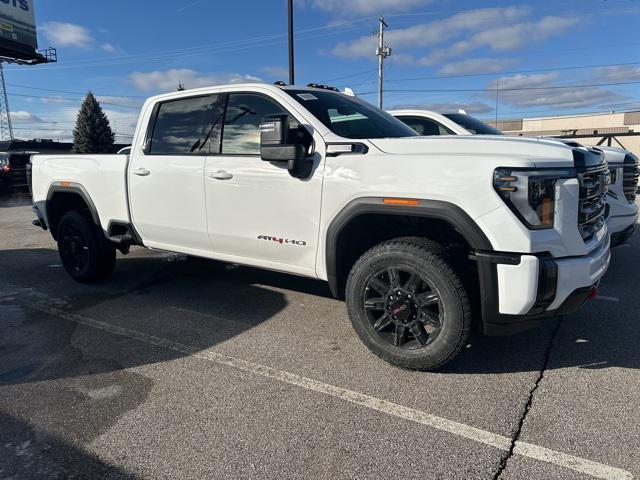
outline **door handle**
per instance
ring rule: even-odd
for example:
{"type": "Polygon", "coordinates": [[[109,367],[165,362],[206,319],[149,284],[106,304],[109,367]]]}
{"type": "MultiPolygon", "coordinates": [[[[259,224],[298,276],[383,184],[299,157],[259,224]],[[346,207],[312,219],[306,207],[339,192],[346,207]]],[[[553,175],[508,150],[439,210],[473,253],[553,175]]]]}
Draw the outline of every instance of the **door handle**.
{"type": "Polygon", "coordinates": [[[229,172],[221,170],[218,170],[220,171],[209,173],[208,176],[209,178],[219,180],[228,180],[233,178],[233,174],[229,172]]]}
{"type": "Polygon", "coordinates": [[[148,176],[150,173],[150,171],[146,170],[147,169],[141,167],[133,171],[132,173],[139,176],[148,176]]]}

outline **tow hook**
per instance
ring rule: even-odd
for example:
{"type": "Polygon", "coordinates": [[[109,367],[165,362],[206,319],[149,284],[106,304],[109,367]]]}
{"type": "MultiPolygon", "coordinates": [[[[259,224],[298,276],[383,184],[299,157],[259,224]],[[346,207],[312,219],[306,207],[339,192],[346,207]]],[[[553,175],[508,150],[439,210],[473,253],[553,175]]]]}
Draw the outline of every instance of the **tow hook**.
{"type": "Polygon", "coordinates": [[[595,299],[598,295],[598,287],[599,286],[595,285],[591,287],[591,290],[586,300],[591,300],[595,299]]]}

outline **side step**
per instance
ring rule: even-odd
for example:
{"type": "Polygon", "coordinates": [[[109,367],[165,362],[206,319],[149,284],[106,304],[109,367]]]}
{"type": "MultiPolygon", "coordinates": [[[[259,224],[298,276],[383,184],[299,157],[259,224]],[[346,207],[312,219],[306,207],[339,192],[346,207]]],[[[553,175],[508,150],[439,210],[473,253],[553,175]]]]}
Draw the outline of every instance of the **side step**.
{"type": "Polygon", "coordinates": [[[129,247],[134,241],[134,240],[133,236],[128,233],[120,235],[113,235],[108,237],[109,241],[118,245],[122,247],[129,247]]]}

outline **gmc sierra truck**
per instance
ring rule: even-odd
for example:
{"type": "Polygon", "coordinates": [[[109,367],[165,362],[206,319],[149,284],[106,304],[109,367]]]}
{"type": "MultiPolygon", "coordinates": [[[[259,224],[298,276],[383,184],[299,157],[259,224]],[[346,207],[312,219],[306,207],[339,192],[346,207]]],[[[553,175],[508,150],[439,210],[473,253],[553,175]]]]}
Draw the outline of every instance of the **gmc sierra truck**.
{"type": "MultiPolygon", "coordinates": [[[[639,210],[636,200],[639,176],[638,159],[633,153],[618,147],[597,146],[593,147],[604,153],[609,168],[611,183],[606,196],[607,204],[607,226],[611,239],[611,248],[626,244],[636,229],[638,218],[639,210]]],[[[440,113],[422,110],[395,110],[389,112],[422,135],[434,136],[441,135],[504,135],[501,131],[461,111],[457,113],[440,113]]],[[[577,148],[586,147],[573,139],[547,138],[577,148]]]]}
{"type": "Polygon", "coordinates": [[[590,296],[609,265],[610,255],[605,216],[607,166],[601,153],[544,140],[501,137],[422,137],[394,117],[361,100],[315,84],[305,87],[248,83],[176,92],[149,98],[142,108],[129,155],[38,155],[33,157],[32,186],[36,224],[52,232],[66,271],[78,282],[100,282],[112,273],[117,249],[126,254],[132,245],[254,266],[325,280],[334,296],[345,299],[354,330],[371,351],[393,364],[412,369],[436,369],[452,359],[464,347],[473,324],[480,325],[486,334],[511,334],[539,325],[545,317],[573,312],[590,296]]]}

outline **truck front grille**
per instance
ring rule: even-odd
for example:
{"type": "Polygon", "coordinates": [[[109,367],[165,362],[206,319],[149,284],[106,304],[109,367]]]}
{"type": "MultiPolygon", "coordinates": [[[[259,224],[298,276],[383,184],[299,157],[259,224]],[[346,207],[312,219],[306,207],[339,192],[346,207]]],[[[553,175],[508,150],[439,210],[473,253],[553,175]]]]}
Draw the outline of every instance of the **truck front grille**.
{"type": "Polygon", "coordinates": [[[606,216],[606,204],[605,197],[608,186],[607,184],[608,168],[607,163],[603,163],[592,167],[578,168],[577,172],[580,188],[578,219],[578,227],[584,241],[590,240],[596,232],[602,228],[605,222],[606,216]]]}
{"type": "Polygon", "coordinates": [[[640,171],[638,162],[638,158],[628,155],[625,158],[623,170],[623,188],[625,196],[630,203],[635,202],[638,189],[638,182],[640,175],[640,171]]]}

